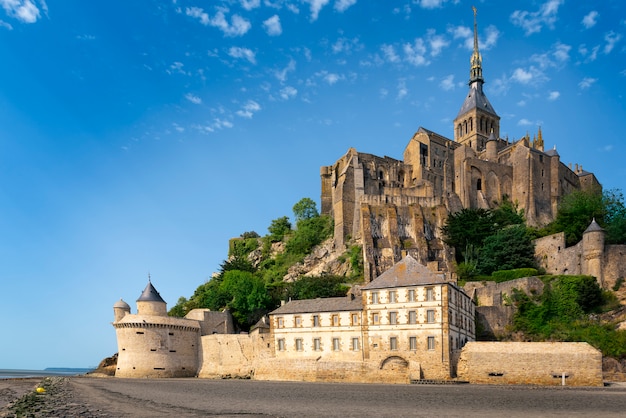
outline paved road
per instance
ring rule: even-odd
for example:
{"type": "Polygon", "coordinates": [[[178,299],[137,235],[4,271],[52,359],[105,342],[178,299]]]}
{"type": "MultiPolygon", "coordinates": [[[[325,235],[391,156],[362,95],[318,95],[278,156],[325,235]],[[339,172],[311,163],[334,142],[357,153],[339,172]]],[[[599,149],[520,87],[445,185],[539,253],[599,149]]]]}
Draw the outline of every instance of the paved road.
{"type": "Polygon", "coordinates": [[[390,385],[271,382],[235,380],[173,379],[122,379],[74,378],[70,381],[76,402],[87,403],[112,416],[154,417],[239,416],[243,415],[265,417],[464,417],[472,416],[489,417],[538,417],[561,416],[626,417],[626,387],[587,388],[487,386],[473,385],[390,385]]]}

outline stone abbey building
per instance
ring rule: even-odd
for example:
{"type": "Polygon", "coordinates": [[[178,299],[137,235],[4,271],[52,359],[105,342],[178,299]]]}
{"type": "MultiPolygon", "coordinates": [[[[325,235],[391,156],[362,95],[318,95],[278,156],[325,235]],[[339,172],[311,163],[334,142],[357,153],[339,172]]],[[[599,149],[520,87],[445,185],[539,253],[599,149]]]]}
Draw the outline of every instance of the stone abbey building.
{"type": "Polygon", "coordinates": [[[439,231],[448,214],[467,208],[492,208],[506,198],[518,204],[530,225],[544,225],[554,220],[560,198],[574,190],[600,185],[594,175],[577,165],[572,169],[561,162],[557,149],[545,150],[541,129],[531,141],[528,134],[514,143],[500,137],[500,118],[483,90],[484,81],[481,55],[479,51],[476,20],[474,15],[474,46],[470,62],[469,90],[453,123],[454,135],[452,139],[420,127],[406,146],[402,160],[362,153],[352,148],[332,165],[321,167],[321,213],[332,215],[335,222],[334,242],[341,246],[352,238],[363,241],[366,280],[372,280],[408,253],[435,271],[451,271],[452,256],[442,242],[439,231]]]}

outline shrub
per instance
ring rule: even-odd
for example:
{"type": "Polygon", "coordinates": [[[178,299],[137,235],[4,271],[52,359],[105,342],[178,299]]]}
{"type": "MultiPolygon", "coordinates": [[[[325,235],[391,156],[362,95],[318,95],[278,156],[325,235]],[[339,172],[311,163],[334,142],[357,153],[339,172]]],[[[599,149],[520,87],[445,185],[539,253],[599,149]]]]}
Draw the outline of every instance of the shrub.
{"type": "Polygon", "coordinates": [[[496,271],[492,273],[492,276],[496,282],[500,283],[501,282],[512,280],[525,277],[530,277],[538,275],[538,270],[534,268],[518,268],[520,269],[502,270],[496,271]]]}

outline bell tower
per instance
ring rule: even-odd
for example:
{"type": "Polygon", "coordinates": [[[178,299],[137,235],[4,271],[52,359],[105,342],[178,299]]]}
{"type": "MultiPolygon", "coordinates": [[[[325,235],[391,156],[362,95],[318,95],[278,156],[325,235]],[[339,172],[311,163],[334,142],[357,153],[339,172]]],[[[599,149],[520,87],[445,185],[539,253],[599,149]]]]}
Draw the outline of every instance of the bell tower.
{"type": "Polygon", "coordinates": [[[496,113],[483,91],[483,87],[484,81],[482,73],[482,57],[479,51],[477,25],[477,10],[473,6],[474,20],[474,43],[473,52],[470,61],[470,69],[469,92],[457,116],[454,121],[454,137],[455,141],[465,145],[476,151],[480,151],[484,150],[491,133],[497,138],[499,138],[499,124],[500,118],[496,113]]]}

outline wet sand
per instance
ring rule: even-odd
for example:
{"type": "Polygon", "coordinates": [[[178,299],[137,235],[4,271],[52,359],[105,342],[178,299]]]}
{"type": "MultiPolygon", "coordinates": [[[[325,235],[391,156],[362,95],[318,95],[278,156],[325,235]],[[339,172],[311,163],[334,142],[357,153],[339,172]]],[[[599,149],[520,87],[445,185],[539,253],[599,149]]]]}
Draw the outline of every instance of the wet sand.
{"type": "Polygon", "coordinates": [[[0,382],[0,393],[13,396],[26,393],[26,397],[0,408],[0,417],[16,417],[15,407],[20,405],[32,408],[30,417],[190,417],[210,416],[233,417],[242,415],[264,417],[423,417],[441,416],[450,417],[512,417],[581,416],[622,417],[626,408],[626,387],[586,388],[460,385],[388,385],[250,381],[246,380],[164,379],[127,379],[80,377],[61,377],[39,380],[49,390],[44,394],[34,394],[38,379],[18,379],[0,382]]]}

